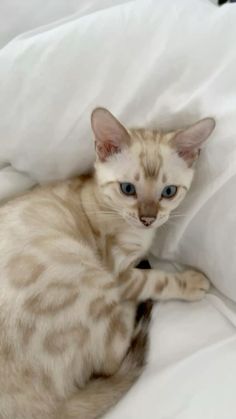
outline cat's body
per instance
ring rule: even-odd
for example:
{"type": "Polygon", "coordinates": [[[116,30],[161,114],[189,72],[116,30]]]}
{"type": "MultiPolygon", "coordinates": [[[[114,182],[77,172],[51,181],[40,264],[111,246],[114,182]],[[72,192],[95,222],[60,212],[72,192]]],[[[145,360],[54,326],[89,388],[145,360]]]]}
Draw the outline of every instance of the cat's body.
{"type": "MultiPolygon", "coordinates": [[[[105,151],[98,143],[98,160],[91,176],[74,179],[49,186],[39,187],[3,206],[0,210],[0,419],[92,419],[100,416],[126,392],[141,372],[143,366],[147,340],[145,321],[135,329],[135,318],[138,302],[153,299],[183,298],[187,300],[200,299],[208,288],[208,282],[202,274],[190,271],[177,275],[151,270],[138,270],[134,267],[150,248],[155,231],[151,224],[161,225],[168,217],[170,210],[177,206],[184,196],[192,181],[193,171],[189,163],[192,154],[187,150],[177,157],[167,144],[174,134],[168,134],[163,141],[158,133],[134,131],[130,135],[133,139],[123,154],[120,150],[114,150],[115,144],[107,146],[106,133],[102,135],[106,144],[105,151]],[[154,198],[157,182],[162,190],[166,183],[172,185],[175,180],[179,186],[179,196],[170,208],[154,198]],[[128,197],[122,195],[116,184],[127,180],[140,184],[140,199],[130,193],[130,187],[125,186],[128,197]],[[122,178],[117,181],[118,169],[122,165],[122,178]],[[124,215],[124,199],[130,200],[124,215]],[[174,179],[171,172],[170,164],[175,164],[174,179]]],[[[101,117],[110,118],[111,126],[117,123],[103,110],[98,110],[98,124],[108,127],[101,117]]],[[[114,125],[114,138],[125,128],[114,125]]],[[[96,142],[100,141],[99,127],[94,127],[96,142]]]]}

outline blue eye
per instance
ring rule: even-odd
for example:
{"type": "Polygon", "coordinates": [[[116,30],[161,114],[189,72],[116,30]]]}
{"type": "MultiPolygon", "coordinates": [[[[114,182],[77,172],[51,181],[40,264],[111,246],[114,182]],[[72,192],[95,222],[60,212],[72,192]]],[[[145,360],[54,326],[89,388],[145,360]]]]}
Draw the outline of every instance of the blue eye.
{"type": "Polygon", "coordinates": [[[167,186],[163,189],[162,194],[161,196],[166,199],[168,199],[173,198],[176,194],[178,189],[177,186],[173,185],[169,185],[167,186]]]}
{"type": "Polygon", "coordinates": [[[132,183],[128,183],[124,182],[125,183],[120,183],[120,188],[123,194],[130,196],[132,196],[136,195],[136,191],[135,187],[132,183]]]}

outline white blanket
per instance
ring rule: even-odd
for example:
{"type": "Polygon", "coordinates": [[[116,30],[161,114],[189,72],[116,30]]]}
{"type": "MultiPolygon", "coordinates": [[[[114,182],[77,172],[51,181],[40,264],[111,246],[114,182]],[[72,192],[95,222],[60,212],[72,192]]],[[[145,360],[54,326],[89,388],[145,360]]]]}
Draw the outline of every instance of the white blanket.
{"type": "Polygon", "coordinates": [[[146,369],[140,380],[130,392],[111,413],[107,415],[107,419],[227,419],[235,419],[236,413],[236,401],[235,397],[236,379],[236,315],[218,295],[210,294],[203,301],[190,304],[186,304],[179,302],[172,302],[157,305],[155,312],[151,336],[152,341],[149,361],[146,369]]]}
{"type": "Polygon", "coordinates": [[[236,249],[236,200],[231,198],[236,187],[236,142],[235,138],[236,94],[235,72],[236,68],[236,51],[232,43],[236,36],[236,7],[231,5],[218,8],[207,0],[168,0],[132,0],[121,3],[106,0],[107,8],[84,15],[84,1],[76,14],[60,22],[51,24],[20,36],[0,51],[0,115],[1,161],[11,163],[13,167],[29,175],[36,181],[46,181],[88,171],[95,157],[89,119],[91,110],[98,104],[109,108],[128,125],[159,127],[166,129],[181,127],[205,116],[215,116],[217,123],[217,128],[199,162],[198,174],[191,192],[182,207],[175,228],[171,223],[163,236],[160,231],[153,249],[154,255],[167,259],[177,260],[204,270],[217,288],[230,298],[236,299],[236,268],[233,256],[236,249]]]}
{"type": "MultiPolygon", "coordinates": [[[[157,256],[193,265],[205,271],[217,288],[236,301],[236,201],[235,197],[236,183],[236,50],[233,43],[236,38],[236,6],[231,5],[218,8],[206,0],[126,0],[50,1],[48,8],[38,14],[31,4],[40,6],[39,1],[21,3],[23,19],[18,27],[7,26],[6,18],[13,3],[3,0],[1,4],[6,31],[5,38],[0,39],[2,45],[20,30],[27,30],[57,18],[67,16],[64,20],[22,35],[0,50],[0,134],[1,142],[0,199],[6,199],[37,182],[66,177],[75,172],[82,173],[90,168],[94,157],[88,113],[97,105],[107,106],[128,125],[170,128],[177,128],[206,116],[214,116],[217,121],[217,130],[202,154],[192,190],[178,214],[174,226],[171,220],[168,226],[159,230],[152,252],[154,266],[157,256]]],[[[236,311],[233,303],[212,291],[202,302],[190,304],[175,302],[157,305],[151,335],[152,340],[149,364],[145,373],[139,382],[115,410],[107,416],[111,419],[201,419],[235,419],[236,413],[235,391],[236,383],[236,311]]]]}

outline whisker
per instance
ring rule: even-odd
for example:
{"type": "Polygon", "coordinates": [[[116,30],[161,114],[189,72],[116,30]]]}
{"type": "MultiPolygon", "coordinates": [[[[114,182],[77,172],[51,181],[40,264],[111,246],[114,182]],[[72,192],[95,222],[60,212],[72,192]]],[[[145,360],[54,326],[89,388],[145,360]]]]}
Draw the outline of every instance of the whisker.
{"type": "Polygon", "coordinates": [[[86,213],[97,214],[104,214],[109,215],[107,214],[112,215],[118,215],[113,211],[110,212],[106,211],[99,211],[93,210],[95,211],[87,210],[86,209],[86,213]]]}
{"type": "Polygon", "coordinates": [[[91,211],[86,211],[86,214],[93,215],[102,215],[116,218],[122,217],[118,214],[115,214],[111,212],[107,212],[91,211]]]}
{"type": "Polygon", "coordinates": [[[169,215],[178,215],[185,216],[188,215],[181,212],[179,212],[175,210],[174,212],[169,215]]]}
{"type": "Polygon", "coordinates": [[[170,226],[172,227],[173,225],[175,227],[177,224],[177,220],[173,220],[169,219],[167,223],[166,222],[167,227],[170,226]]]}

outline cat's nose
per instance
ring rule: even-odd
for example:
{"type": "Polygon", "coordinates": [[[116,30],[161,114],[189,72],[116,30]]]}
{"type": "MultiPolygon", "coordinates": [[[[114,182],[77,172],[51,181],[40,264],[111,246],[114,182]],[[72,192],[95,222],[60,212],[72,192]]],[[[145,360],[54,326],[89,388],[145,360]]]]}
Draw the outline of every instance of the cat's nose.
{"type": "Polygon", "coordinates": [[[151,225],[156,219],[156,217],[152,216],[150,217],[146,216],[142,216],[141,215],[140,220],[144,225],[145,226],[147,227],[151,225]]]}

